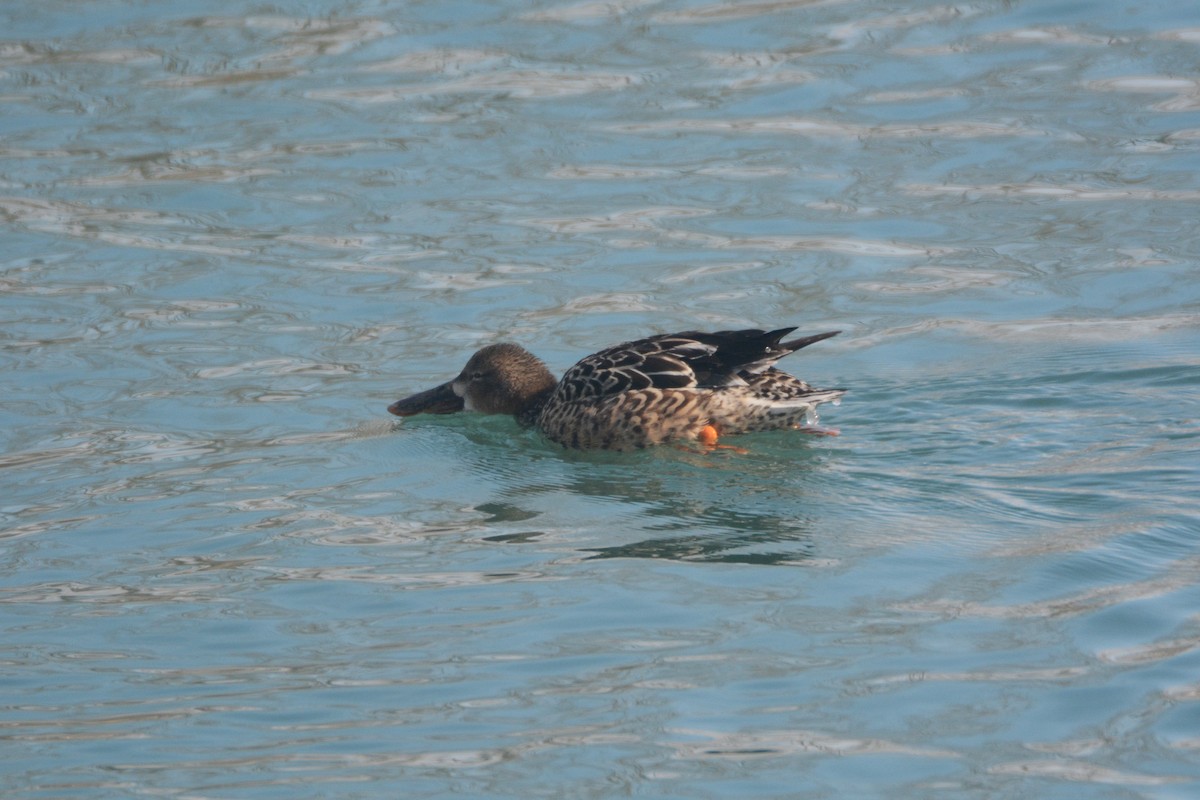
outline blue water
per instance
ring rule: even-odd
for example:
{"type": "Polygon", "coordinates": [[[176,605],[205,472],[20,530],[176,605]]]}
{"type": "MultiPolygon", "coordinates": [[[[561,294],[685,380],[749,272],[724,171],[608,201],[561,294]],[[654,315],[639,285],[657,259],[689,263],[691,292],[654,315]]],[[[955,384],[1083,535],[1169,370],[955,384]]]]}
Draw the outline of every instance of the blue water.
{"type": "Polygon", "coordinates": [[[6,798],[676,797],[681,798],[1195,798],[1200,785],[1200,11],[1183,2],[740,2],[426,3],[64,3],[0,6],[0,468],[0,788],[6,798]],[[785,363],[815,385],[847,387],[845,403],[822,413],[840,438],[760,433],[712,455],[666,448],[632,454],[565,452],[500,417],[389,418],[387,403],[453,376],[478,345],[517,340],[560,371],[597,348],[657,331],[788,325],[844,332],[785,363]]]}

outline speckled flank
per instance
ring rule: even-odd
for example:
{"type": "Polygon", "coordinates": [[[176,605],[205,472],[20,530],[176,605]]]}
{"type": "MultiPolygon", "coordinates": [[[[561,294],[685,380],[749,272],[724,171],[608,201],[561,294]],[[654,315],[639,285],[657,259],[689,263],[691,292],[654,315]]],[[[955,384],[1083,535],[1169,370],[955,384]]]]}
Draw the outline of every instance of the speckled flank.
{"type": "Polygon", "coordinates": [[[544,409],[537,425],[551,440],[568,447],[579,449],[600,449],[631,450],[679,439],[695,439],[710,417],[704,406],[706,398],[704,391],[692,389],[650,389],[629,391],[602,399],[598,402],[583,400],[551,405],[544,409]]]}
{"type": "Polygon", "coordinates": [[[732,387],[718,390],[684,389],[650,389],[630,391],[595,402],[578,401],[547,406],[538,419],[537,426],[550,440],[574,449],[595,449],[632,450],[673,441],[696,441],[705,425],[714,425],[722,435],[734,435],[761,431],[795,428],[803,425],[817,404],[840,397],[843,392],[815,390],[813,401],[782,407],[765,400],[750,387],[732,387]]]}

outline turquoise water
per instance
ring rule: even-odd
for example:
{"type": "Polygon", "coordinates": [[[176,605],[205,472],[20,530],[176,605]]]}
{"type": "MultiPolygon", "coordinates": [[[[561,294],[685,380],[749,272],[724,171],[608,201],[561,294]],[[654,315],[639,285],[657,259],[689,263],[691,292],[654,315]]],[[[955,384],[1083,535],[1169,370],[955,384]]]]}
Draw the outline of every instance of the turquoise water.
{"type": "Polygon", "coordinates": [[[6,798],[676,797],[681,798],[1195,798],[1200,791],[1200,95],[1200,11],[1182,2],[828,2],[338,3],[319,0],[295,8],[236,3],[8,3],[0,11],[0,366],[3,378],[0,522],[0,785],[6,798]],[[842,437],[761,434],[737,440],[748,452],[567,453],[499,417],[389,418],[388,402],[451,377],[480,344],[516,340],[561,370],[596,348],[656,331],[787,325],[844,332],[785,363],[814,384],[849,388],[844,404],[821,415],[842,437]]]}

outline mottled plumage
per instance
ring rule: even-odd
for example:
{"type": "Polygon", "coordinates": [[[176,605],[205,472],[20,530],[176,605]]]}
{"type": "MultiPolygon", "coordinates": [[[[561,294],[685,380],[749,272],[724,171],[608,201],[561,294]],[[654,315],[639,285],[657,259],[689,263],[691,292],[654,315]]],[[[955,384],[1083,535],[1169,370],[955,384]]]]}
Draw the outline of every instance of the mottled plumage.
{"type": "Polygon", "coordinates": [[[757,329],[705,333],[692,331],[655,336],[610,347],[580,360],[557,381],[539,359],[513,343],[492,345],[478,351],[455,380],[393,403],[388,410],[400,416],[468,410],[513,414],[522,424],[538,428],[550,439],[568,448],[629,450],[670,441],[696,441],[708,427],[723,435],[787,428],[825,432],[806,426],[818,404],[841,398],[844,389],[817,389],[775,367],[775,362],[794,351],[837,334],[838,330],[782,342],[795,327],[767,332],[757,329]]]}

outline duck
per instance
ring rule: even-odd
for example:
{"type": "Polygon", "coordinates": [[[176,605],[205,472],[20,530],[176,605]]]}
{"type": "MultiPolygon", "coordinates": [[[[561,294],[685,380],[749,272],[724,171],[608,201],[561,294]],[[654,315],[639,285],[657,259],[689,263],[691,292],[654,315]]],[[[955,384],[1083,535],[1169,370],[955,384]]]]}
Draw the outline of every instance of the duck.
{"type": "Polygon", "coordinates": [[[536,429],[553,442],[570,449],[630,451],[671,442],[717,448],[719,437],[763,431],[792,429],[814,434],[837,435],[838,431],[815,426],[815,410],[820,404],[840,401],[846,389],[818,389],[775,366],[786,355],[841,333],[835,330],[784,341],[797,327],[772,330],[750,329],[662,334],[617,344],[581,359],[558,379],[540,358],[515,343],[489,344],[473,354],[459,374],[450,381],[393,402],[386,410],[399,417],[467,411],[513,416],[522,427],[536,429]]]}

